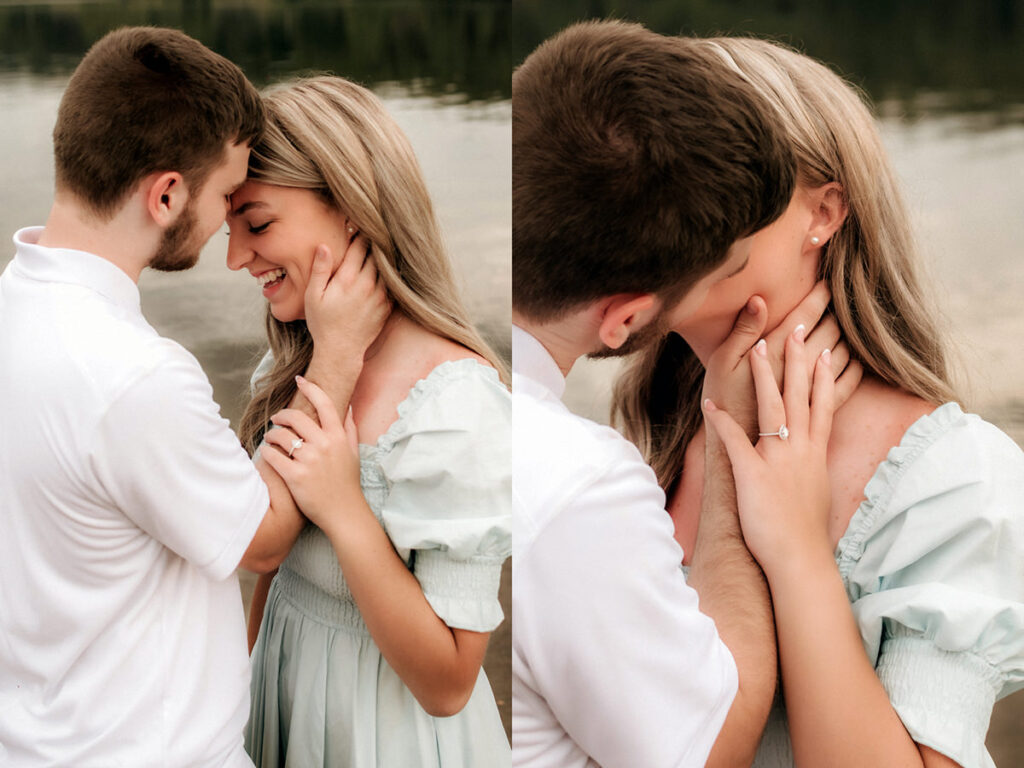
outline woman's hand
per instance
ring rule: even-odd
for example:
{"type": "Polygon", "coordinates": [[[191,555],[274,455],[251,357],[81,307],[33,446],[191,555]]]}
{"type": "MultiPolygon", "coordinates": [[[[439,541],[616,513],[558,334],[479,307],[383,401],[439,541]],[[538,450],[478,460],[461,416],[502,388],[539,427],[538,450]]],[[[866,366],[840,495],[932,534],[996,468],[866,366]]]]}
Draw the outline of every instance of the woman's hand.
{"type": "Polygon", "coordinates": [[[365,505],[360,486],[360,473],[357,431],[350,408],[343,424],[331,399],[316,385],[300,377],[296,377],[299,390],[315,408],[319,423],[308,415],[294,408],[284,409],[270,418],[278,428],[268,430],[264,438],[266,445],[260,455],[283,479],[301,511],[320,528],[326,531],[350,510],[364,509],[365,505]]]}
{"type": "Polygon", "coordinates": [[[749,358],[756,392],[760,438],[755,447],[734,419],[708,398],[704,403],[705,416],[727,450],[736,481],[737,501],[743,535],[749,549],[770,578],[773,568],[805,553],[831,552],[827,531],[827,519],[830,506],[830,489],[826,463],[827,447],[832,424],[835,385],[831,353],[826,349],[814,362],[813,391],[809,393],[804,329],[801,325],[787,337],[785,355],[785,394],[780,393],[768,359],[766,341],[758,342],[749,358]]]}
{"type": "Polygon", "coordinates": [[[329,248],[324,243],[317,247],[305,296],[305,313],[307,326],[317,349],[338,350],[339,356],[362,358],[366,350],[379,334],[390,312],[390,304],[369,250],[368,241],[359,234],[351,239],[339,263],[335,265],[329,248]]]}

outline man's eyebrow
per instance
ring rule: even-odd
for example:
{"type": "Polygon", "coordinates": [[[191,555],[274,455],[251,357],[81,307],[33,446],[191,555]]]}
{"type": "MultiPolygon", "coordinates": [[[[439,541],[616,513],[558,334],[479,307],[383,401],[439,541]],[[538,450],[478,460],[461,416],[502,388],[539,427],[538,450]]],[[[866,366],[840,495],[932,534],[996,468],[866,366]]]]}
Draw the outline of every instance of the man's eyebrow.
{"type": "Polygon", "coordinates": [[[233,211],[229,214],[233,216],[238,216],[255,207],[266,207],[266,203],[259,201],[250,201],[243,204],[233,211]]]}
{"type": "Polygon", "coordinates": [[[732,272],[726,276],[726,279],[730,278],[736,275],[745,269],[749,262],[749,253],[741,265],[736,269],[732,272]]]}

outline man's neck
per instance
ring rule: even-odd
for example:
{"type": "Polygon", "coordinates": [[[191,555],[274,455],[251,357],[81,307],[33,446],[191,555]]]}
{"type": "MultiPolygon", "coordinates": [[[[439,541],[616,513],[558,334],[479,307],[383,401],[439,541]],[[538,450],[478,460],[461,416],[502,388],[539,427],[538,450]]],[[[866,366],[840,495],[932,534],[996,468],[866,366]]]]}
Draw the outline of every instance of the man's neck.
{"type": "Polygon", "coordinates": [[[595,330],[578,315],[572,315],[556,321],[544,323],[532,321],[513,311],[513,324],[527,332],[539,342],[553,359],[564,376],[568,376],[569,372],[577,360],[598,347],[600,341],[595,330]]]}
{"type": "Polygon", "coordinates": [[[71,195],[58,193],[38,242],[39,246],[86,251],[111,262],[137,283],[142,270],[148,262],[150,254],[155,251],[159,237],[144,226],[145,222],[141,216],[136,216],[130,201],[105,221],[87,209],[71,195]]]}

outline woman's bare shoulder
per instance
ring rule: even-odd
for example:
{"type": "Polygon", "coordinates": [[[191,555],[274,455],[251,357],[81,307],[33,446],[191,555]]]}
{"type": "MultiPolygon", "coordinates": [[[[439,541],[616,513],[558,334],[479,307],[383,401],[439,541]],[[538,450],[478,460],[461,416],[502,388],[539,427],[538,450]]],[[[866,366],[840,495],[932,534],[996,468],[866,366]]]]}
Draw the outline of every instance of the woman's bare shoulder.
{"type": "Polygon", "coordinates": [[[830,529],[835,543],[846,529],[850,518],[864,497],[864,488],[891,449],[899,444],[909,427],[921,417],[932,412],[937,405],[866,375],[859,388],[845,405],[836,413],[829,448],[829,469],[833,497],[830,529]]]}

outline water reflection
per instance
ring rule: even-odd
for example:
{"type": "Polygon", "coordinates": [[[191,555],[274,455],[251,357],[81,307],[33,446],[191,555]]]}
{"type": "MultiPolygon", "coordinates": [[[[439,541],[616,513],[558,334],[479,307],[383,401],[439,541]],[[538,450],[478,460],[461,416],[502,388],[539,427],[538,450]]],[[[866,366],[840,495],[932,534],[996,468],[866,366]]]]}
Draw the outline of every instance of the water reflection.
{"type": "Polygon", "coordinates": [[[365,83],[391,80],[406,84],[418,92],[467,100],[508,99],[512,51],[509,34],[511,3],[501,0],[438,3],[431,0],[405,0],[401,2],[290,2],[271,0],[249,3],[218,3],[211,0],[168,2],[130,0],[126,2],[70,3],[28,3],[0,7],[0,70],[22,70],[45,74],[70,72],[91,44],[114,26],[146,24],[179,28],[236,62],[257,85],[307,70],[332,71],[365,83]]]}
{"type": "Polygon", "coordinates": [[[571,22],[582,19],[612,17],[639,21],[662,34],[717,35],[749,34],[777,39],[829,64],[865,89],[878,102],[886,102],[893,117],[979,112],[989,124],[1024,120],[1024,8],[1017,0],[979,0],[969,3],[952,0],[863,0],[853,3],[841,0],[565,0],[556,4],[539,0],[516,0],[516,60],[520,60],[544,39],[571,22]]]}

